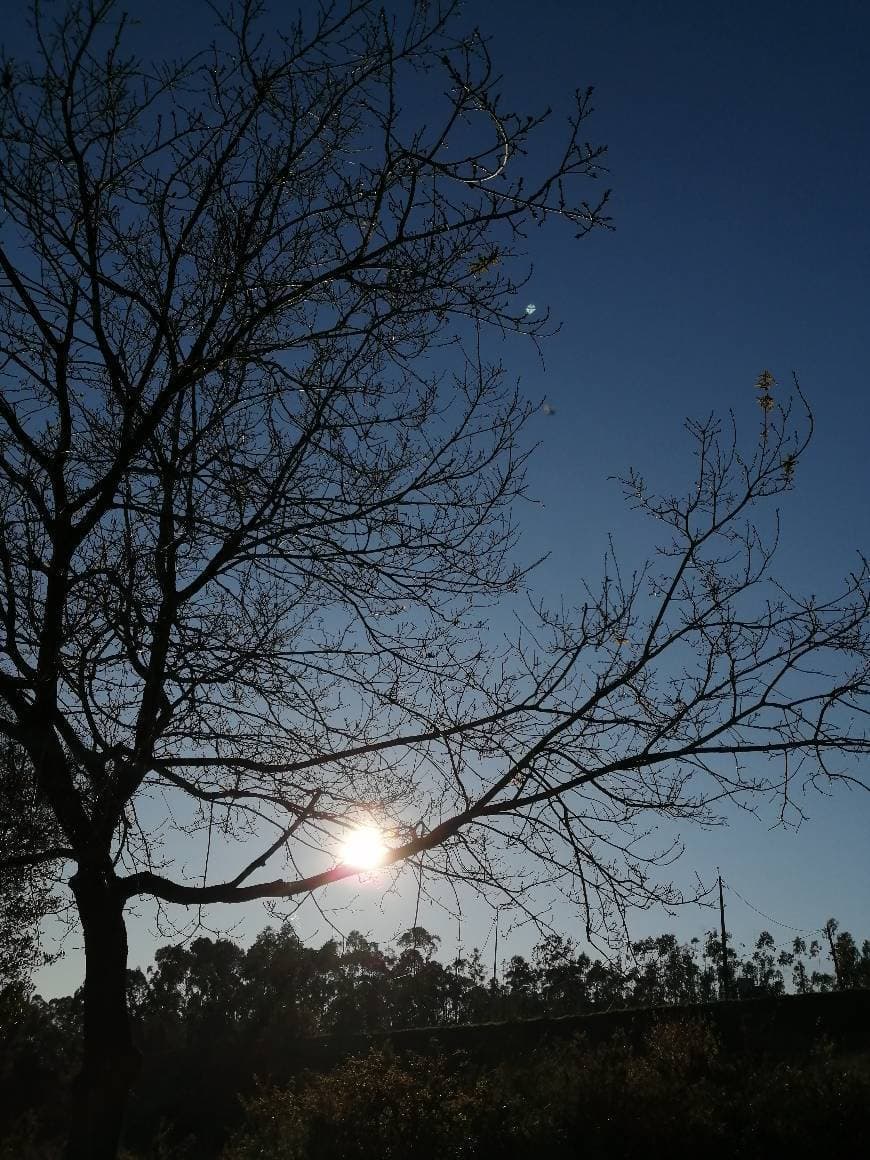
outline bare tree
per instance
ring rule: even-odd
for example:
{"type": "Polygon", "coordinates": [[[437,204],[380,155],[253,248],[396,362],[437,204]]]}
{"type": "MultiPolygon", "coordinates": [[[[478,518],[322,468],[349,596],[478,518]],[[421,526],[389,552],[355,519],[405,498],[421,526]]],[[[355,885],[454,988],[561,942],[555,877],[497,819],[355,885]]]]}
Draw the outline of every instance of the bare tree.
{"type": "Polygon", "coordinates": [[[583,608],[555,613],[536,605],[510,646],[495,646],[487,633],[485,603],[525,590],[510,505],[523,491],[523,427],[533,410],[480,351],[486,328],[541,337],[548,320],[521,307],[513,261],[529,225],[556,218],[579,236],[604,223],[604,199],[582,201],[576,184],[597,175],[603,151],[581,140],[590,94],[579,94],[559,161],[536,176],[528,154],[541,121],[503,110],[483,39],[453,36],[453,4],[420,3],[401,25],[367,2],[325,7],[281,36],[262,37],[260,5],[244,0],[219,14],[214,45],[179,66],[144,67],[128,56],[113,2],[89,0],[47,28],[35,9],[35,61],[3,63],[0,96],[2,395],[0,406],[2,734],[25,751],[62,837],[29,852],[29,862],[69,866],[85,942],[85,1045],[69,1157],[114,1157],[137,1061],[125,1009],[126,904],[137,896],[185,906],[295,897],[358,872],[336,852],[342,835],[370,820],[386,835],[382,863],[491,890],[523,907],[532,878],[503,865],[503,851],[520,852],[595,918],[680,895],[655,873],[676,851],[655,851],[643,835],[647,818],[711,820],[718,801],[778,793],[785,811],[800,781],[851,776],[850,755],[866,751],[868,575],[864,565],[831,600],[797,599],[769,578],[774,543],[752,521],[753,508],[789,489],[806,441],[762,380],[762,435],[744,457],[714,421],[689,427],[699,450],[697,480],[686,498],[655,497],[635,475],[625,481],[629,496],[667,529],[661,559],[628,579],[612,560],[583,608]],[[200,877],[174,871],[160,845],[174,827],[203,858],[200,877]]]}

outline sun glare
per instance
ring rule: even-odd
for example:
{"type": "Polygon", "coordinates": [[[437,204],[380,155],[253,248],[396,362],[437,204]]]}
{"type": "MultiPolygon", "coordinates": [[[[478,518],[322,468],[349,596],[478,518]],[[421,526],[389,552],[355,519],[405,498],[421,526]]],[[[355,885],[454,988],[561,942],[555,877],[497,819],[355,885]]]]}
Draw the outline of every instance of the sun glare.
{"type": "Polygon", "coordinates": [[[365,870],[373,869],[380,865],[387,851],[382,832],[376,826],[366,826],[353,831],[343,840],[340,850],[341,861],[346,865],[365,870]]]}

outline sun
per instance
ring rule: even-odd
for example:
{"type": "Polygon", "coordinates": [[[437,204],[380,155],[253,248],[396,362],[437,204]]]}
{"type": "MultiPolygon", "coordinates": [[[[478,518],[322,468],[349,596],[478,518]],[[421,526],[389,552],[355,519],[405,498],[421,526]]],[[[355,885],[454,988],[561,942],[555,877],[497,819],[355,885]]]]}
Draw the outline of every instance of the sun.
{"type": "Polygon", "coordinates": [[[382,831],[377,826],[364,826],[356,829],[349,833],[340,845],[340,857],[343,864],[364,870],[371,870],[380,865],[388,851],[382,831]]]}

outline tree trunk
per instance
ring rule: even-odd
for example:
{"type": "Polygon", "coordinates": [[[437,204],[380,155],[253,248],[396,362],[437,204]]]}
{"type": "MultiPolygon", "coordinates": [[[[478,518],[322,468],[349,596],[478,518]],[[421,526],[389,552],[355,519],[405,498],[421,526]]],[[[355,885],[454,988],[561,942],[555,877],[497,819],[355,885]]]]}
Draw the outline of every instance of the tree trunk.
{"type": "Polygon", "coordinates": [[[123,903],[112,868],[80,867],[70,882],[76,900],[84,934],[86,966],[84,989],[84,1027],[82,1068],[73,1085],[70,1133],[65,1160],[116,1160],[128,1095],[139,1069],[140,1056],[133,1044],[126,997],[127,938],[123,914],[123,903]]]}

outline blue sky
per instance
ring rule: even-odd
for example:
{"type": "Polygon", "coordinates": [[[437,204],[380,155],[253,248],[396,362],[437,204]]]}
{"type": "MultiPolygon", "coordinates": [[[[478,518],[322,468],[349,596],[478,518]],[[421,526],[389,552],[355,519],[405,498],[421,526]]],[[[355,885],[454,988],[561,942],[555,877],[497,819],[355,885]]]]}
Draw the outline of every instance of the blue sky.
{"type": "MultiPolygon", "coordinates": [[[[610,532],[624,561],[641,564],[644,529],[627,513],[609,476],[633,465],[655,481],[678,483],[692,467],[682,419],[732,408],[745,431],[758,421],[752,383],[765,366],[784,384],[796,370],[816,417],[817,437],[783,512],[784,541],[778,570],[797,587],[822,593],[854,564],[856,550],[870,551],[868,493],[868,308],[870,304],[870,71],[866,66],[870,9],[858,3],[641,3],[569,4],[552,0],[492,4],[471,0],[463,18],[489,36],[506,103],[525,113],[554,105],[552,141],[556,144],[573,89],[594,85],[596,113],[587,125],[589,139],[607,143],[615,230],[572,245],[560,230],[533,232],[528,243],[535,271],[523,298],[550,309],[564,327],[545,347],[545,369],[530,350],[513,343],[501,353],[531,396],[547,396],[556,414],[537,418],[533,434],[543,443],[530,469],[530,492],[542,504],[521,511],[527,556],[551,553],[536,582],[548,596],[576,593],[581,577],[596,578],[610,532]]],[[[727,829],[683,832],[688,850],[676,876],[688,883],[696,869],[709,885],[718,865],[733,887],[765,913],[800,929],[817,928],[831,914],[860,937],[870,937],[870,796],[844,791],[805,803],[811,819],[796,833],[770,828],[776,817],[738,815],[727,829]]],[[[331,915],[336,925],[387,940],[414,918],[413,890],[384,898],[376,881],[363,887],[355,904],[345,886],[318,900],[324,907],[350,906],[331,915]]],[[[195,42],[205,4],[156,1],[141,9],[142,34],[181,54],[195,42]]],[[[671,917],[659,911],[632,916],[632,936],[673,930],[686,939],[713,926],[714,914],[694,908],[671,917]]],[[[787,941],[791,931],[772,926],[730,894],[728,924],[740,943],[766,926],[787,941]]],[[[38,985],[45,995],[65,992],[78,983],[82,961],[72,949],[61,964],[39,974],[38,985]]],[[[493,912],[468,900],[462,943],[482,945],[491,931],[493,912]]],[[[207,916],[216,923],[242,922],[234,936],[246,940],[268,921],[260,907],[243,914],[224,910],[207,916]]],[[[320,943],[332,933],[312,904],[305,904],[296,921],[301,935],[320,943]]],[[[155,945],[148,920],[131,924],[131,960],[147,964],[155,945]]],[[[457,926],[423,905],[419,920],[444,937],[444,952],[453,954],[457,926]]],[[[528,929],[503,937],[499,957],[528,950],[535,937],[528,929]]],[[[564,909],[552,921],[567,933],[580,934],[576,917],[564,909]]]]}

